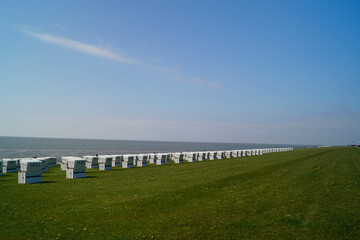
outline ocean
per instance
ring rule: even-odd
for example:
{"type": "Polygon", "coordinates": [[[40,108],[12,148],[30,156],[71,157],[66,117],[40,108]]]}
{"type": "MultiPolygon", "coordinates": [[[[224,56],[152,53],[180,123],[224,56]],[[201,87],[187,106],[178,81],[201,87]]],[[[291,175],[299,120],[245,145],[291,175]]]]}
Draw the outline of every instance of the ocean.
{"type": "Polygon", "coordinates": [[[35,155],[39,157],[53,156],[58,158],[62,156],[81,156],[98,154],[101,155],[141,153],[166,152],[175,152],[213,150],[253,149],[261,148],[292,147],[296,148],[301,147],[311,147],[313,146],[280,144],[263,144],[241,143],[219,143],[197,142],[178,142],[156,141],[140,141],[118,140],[83,139],[46,138],[13,137],[0,137],[0,159],[5,158],[23,158],[30,157],[35,155]]]}

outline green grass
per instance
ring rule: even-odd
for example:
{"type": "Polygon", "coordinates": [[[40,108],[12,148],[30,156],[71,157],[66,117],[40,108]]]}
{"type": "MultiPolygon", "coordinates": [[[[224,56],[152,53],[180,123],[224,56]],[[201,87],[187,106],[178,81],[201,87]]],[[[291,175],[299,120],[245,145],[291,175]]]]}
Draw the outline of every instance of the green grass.
{"type": "Polygon", "coordinates": [[[42,184],[23,185],[17,184],[17,174],[6,174],[0,178],[0,239],[166,239],[360,239],[360,149],[345,147],[300,150],[234,159],[168,165],[129,169],[116,168],[111,171],[88,170],[86,179],[65,179],[65,174],[57,165],[44,174],[42,184]]]}

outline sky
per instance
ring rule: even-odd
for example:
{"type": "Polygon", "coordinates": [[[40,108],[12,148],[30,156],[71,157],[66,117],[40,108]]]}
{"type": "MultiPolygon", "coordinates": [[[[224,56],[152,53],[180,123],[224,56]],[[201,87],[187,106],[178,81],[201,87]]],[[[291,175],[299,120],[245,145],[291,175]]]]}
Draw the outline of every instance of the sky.
{"type": "Polygon", "coordinates": [[[298,144],[343,145],[360,142],[360,1],[303,0],[285,1],[238,0],[234,1],[187,0],[175,1],[101,1],[81,0],[48,1],[2,0],[0,4],[0,136],[12,136],[144,140],[298,144]]]}

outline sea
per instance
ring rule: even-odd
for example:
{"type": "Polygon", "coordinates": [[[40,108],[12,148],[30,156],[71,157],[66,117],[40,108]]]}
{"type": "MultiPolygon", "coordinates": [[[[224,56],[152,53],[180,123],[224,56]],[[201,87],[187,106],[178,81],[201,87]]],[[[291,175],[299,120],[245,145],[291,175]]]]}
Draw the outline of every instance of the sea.
{"type": "Polygon", "coordinates": [[[0,159],[5,158],[25,158],[34,156],[41,157],[46,157],[51,156],[59,158],[62,156],[77,156],[81,157],[87,155],[93,155],[97,154],[101,155],[124,154],[149,153],[166,152],[173,152],[222,150],[247,149],[270,148],[286,147],[303,148],[314,147],[316,146],[302,145],[278,144],[233,143],[223,143],[201,142],[182,142],[160,141],[144,141],[122,140],[83,139],[48,138],[18,137],[0,137],[0,159]]]}

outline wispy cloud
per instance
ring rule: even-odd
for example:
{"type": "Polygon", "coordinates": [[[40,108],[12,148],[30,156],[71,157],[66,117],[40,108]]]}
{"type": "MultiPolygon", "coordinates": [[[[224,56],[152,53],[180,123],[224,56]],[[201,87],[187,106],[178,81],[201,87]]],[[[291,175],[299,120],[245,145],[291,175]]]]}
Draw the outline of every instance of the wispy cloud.
{"type": "Polygon", "coordinates": [[[2,120],[5,124],[0,125],[0,131],[3,135],[42,136],[111,139],[120,138],[130,140],[202,141],[247,143],[251,142],[264,143],[305,144],[343,145],[350,143],[355,139],[358,144],[360,133],[360,112],[341,112],[313,113],[301,117],[295,116],[290,120],[280,120],[276,122],[267,122],[264,114],[262,122],[254,123],[250,121],[238,121],[237,119],[221,121],[200,119],[196,121],[190,121],[178,119],[154,118],[125,116],[115,117],[108,114],[98,114],[94,117],[92,113],[73,115],[57,113],[51,114],[46,114],[42,111],[37,112],[25,113],[19,108],[9,108],[9,113],[2,120]],[[22,124],[22,128],[18,128],[19,124],[22,124]]]}
{"type": "Polygon", "coordinates": [[[204,79],[200,78],[196,78],[194,77],[188,76],[182,72],[174,68],[166,67],[158,65],[142,63],[139,62],[138,65],[143,68],[158,72],[159,73],[164,77],[173,80],[181,82],[189,83],[193,85],[202,86],[212,88],[221,88],[221,85],[217,83],[208,81],[204,79]]]}
{"type": "Polygon", "coordinates": [[[169,78],[174,80],[183,82],[187,82],[191,83],[195,85],[204,86],[211,88],[221,88],[221,85],[217,83],[207,81],[207,80],[201,78],[197,78],[185,76],[183,74],[176,76],[177,75],[169,76],[169,78]]]}
{"type": "Polygon", "coordinates": [[[136,66],[156,72],[165,78],[194,85],[211,88],[219,88],[222,86],[220,84],[213,82],[200,78],[192,77],[185,74],[177,69],[169,67],[166,67],[151,63],[142,61],[138,59],[127,57],[113,51],[108,48],[100,46],[84,43],[61,36],[50,35],[46,33],[42,33],[39,31],[29,30],[29,27],[26,27],[20,31],[22,31],[41,41],[53,44],[70,49],[90,55],[103,58],[109,59],[114,61],[136,65],[136,66]]]}
{"type": "Polygon", "coordinates": [[[67,38],[61,36],[57,36],[29,31],[23,31],[26,33],[34,37],[39,40],[57,45],[87,54],[120,62],[128,63],[132,63],[135,64],[136,60],[126,57],[120,55],[105,48],[89,44],[84,43],[67,38]]]}

